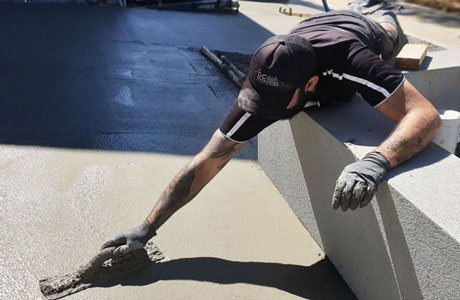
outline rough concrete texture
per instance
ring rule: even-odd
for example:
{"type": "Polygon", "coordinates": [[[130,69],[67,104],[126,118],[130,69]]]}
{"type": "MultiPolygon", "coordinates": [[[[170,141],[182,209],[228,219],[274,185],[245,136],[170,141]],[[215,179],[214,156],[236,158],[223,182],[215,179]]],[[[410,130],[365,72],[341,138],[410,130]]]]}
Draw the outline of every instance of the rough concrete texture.
{"type": "Polygon", "coordinates": [[[164,255],[150,240],[144,247],[128,253],[122,254],[113,254],[117,247],[111,247],[100,250],[89,262],[81,266],[73,272],[63,275],[61,274],[51,277],[40,279],[39,284],[42,294],[48,299],[52,300],[59,299],[84,290],[91,287],[105,285],[109,283],[109,281],[136,271],[147,268],[153,264],[164,259],[164,255]]]}
{"type": "Polygon", "coordinates": [[[450,109],[460,111],[460,50],[455,49],[433,52],[429,52],[423,63],[420,71],[412,71],[405,74],[406,78],[428,99],[439,109],[450,109]]]}
{"type": "MultiPolygon", "coordinates": [[[[49,6],[0,3],[0,64],[2,71],[0,78],[0,143],[0,183],[0,299],[41,299],[37,279],[68,272],[89,260],[103,242],[114,234],[139,223],[148,212],[168,181],[206,142],[225,114],[237,92],[225,79],[194,50],[204,44],[211,49],[249,54],[269,36],[287,32],[300,19],[281,15],[277,10],[284,4],[241,1],[240,13],[236,15],[72,6],[49,6]],[[106,150],[125,151],[117,154],[106,150]]],[[[177,214],[160,230],[155,242],[170,260],[127,278],[121,278],[105,288],[92,289],[73,295],[69,299],[144,299],[154,297],[166,299],[190,299],[190,295],[199,295],[199,299],[355,299],[324,257],[323,253],[312,240],[253,161],[256,157],[256,142],[247,144],[238,156],[196,200],[177,214]]],[[[445,37],[456,41],[458,25],[440,31],[451,24],[434,14],[422,16],[415,14],[406,18],[415,21],[413,30],[438,32],[430,41],[444,45],[445,37]]],[[[321,10],[321,1],[290,2],[294,10],[310,13],[321,10]]],[[[337,9],[346,2],[329,0],[337,9]]],[[[309,204],[301,203],[300,207],[308,209],[309,204]]]]}
{"type": "Polygon", "coordinates": [[[318,242],[359,299],[423,299],[456,300],[460,294],[460,228],[458,224],[459,212],[457,205],[460,188],[457,183],[460,173],[460,160],[434,144],[418,156],[390,172],[388,184],[382,184],[371,206],[352,212],[345,213],[331,210],[331,199],[336,180],[343,168],[375,147],[389,134],[393,125],[360,99],[355,99],[351,104],[309,110],[308,114],[301,114],[288,123],[275,124],[260,135],[259,142],[259,162],[267,174],[290,204],[318,242]],[[285,177],[287,172],[301,173],[304,184],[299,186],[285,177]],[[282,142],[273,140],[273,136],[283,136],[282,142]],[[269,158],[277,159],[276,166],[269,158]],[[287,145],[280,149],[279,144],[287,145]]]}
{"type": "MultiPolygon", "coordinates": [[[[319,237],[320,235],[317,223],[313,213],[312,202],[304,196],[309,194],[308,188],[304,178],[301,166],[298,162],[299,158],[290,128],[289,121],[280,121],[264,130],[259,136],[258,155],[259,163],[270,179],[289,204],[292,209],[296,214],[315,239],[318,244],[324,249],[324,245],[319,237]]],[[[305,130],[310,130],[310,127],[306,127],[305,130]]]]}
{"type": "MultiPolygon", "coordinates": [[[[88,261],[108,238],[141,222],[172,177],[207,141],[222,119],[237,93],[233,85],[196,51],[203,43],[212,49],[250,53],[271,33],[243,14],[233,15],[170,12],[149,10],[70,6],[43,6],[0,3],[0,64],[2,71],[0,78],[0,205],[0,299],[43,299],[37,281],[45,277],[69,273],[88,261]]],[[[109,284],[71,295],[68,299],[254,299],[356,299],[256,163],[256,140],[243,147],[242,151],[194,201],[176,214],[159,231],[154,241],[167,257],[166,261],[124,277],[118,278],[109,284]]]]}
{"type": "MultiPolygon", "coordinates": [[[[457,158],[438,149],[420,162],[423,167],[430,162],[442,159],[433,170],[420,168],[416,177],[413,170],[397,180],[399,186],[395,189],[391,184],[386,188],[382,188],[377,198],[382,205],[384,213],[380,213],[378,204],[373,206],[374,212],[357,212],[358,217],[331,215],[330,205],[332,192],[337,177],[345,165],[355,160],[355,155],[364,155],[371,147],[359,147],[351,152],[343,148],[343,143],[350,141],[360,144],[371,139],[374,147],[380,143],[389,132],[392,125],[375,122],[374,115],[361,122],[351,106],[351,111],[338,114],[347,116],[340,125],[324,131],[325,124],[339,124],[336,114],[330,114],[330,119],[323,121],[323,115],[314,121],[310,119],[298,118],[291,123],[279,122],[262,132],[259,138],[259,162],[272,181],[333,262],[359,299],[458,299],[460,294],[459,288],[459,239],[458,212],[455,202],[460,193],[455,182],[459,168],[457,158]],[[363,130],[362,123],[370,125],[361,132],[360,138],[356,136],[357,130],[363,130]],[[439,194],[438,185],[442,185],[445,193],[439,194]],[[398,190],[401,186],[405,187],[404,197],[398,190]],[[385,134],[374,135],[377,131],[385,134]],[[418,205],[424,207],[423,212],[418,205]]],[[[412,72],[405,75],[439,108],[458,109],[459,87],[458,51],[460,47],[460,18],[412,5],[404,5],[408,8],[399,18],[402,26],[409,35],[454,50],[429,54],[424,66],[425,72],[412,72]]],[[[327,1],[333,9],[345,9],[347,2],[331,0],[327,1]]],[[[319,1],[308,1],[313,5],[320,5],[319,1]]],[[[414,165],[405,164],[409,171],[414,165]]]]}

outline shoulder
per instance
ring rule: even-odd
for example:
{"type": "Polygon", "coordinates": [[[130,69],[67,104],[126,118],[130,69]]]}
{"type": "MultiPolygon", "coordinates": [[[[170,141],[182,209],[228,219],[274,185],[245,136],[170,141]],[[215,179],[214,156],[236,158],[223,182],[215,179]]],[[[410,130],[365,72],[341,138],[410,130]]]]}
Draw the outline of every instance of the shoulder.
{"type": "Polygon", "coordinates": [[[386,62],[364,45],[357,43],[351,45],[348,54],[346,65],[344,72],[345,76],[351,81],[355,82],[358,91],[369,104],[376,106],[388,99],[401,85],[404,80],[404,77],[401,71],[395,68],[386,62]]]}
{"type": "Polygon", "coordinates": [[[276,120],[261,119],[256,117],[255,116],[239,107],[237,99],[235,100],[227,115],[221,124],[218,130],[223,136],[229,140],[233,141],[237,143],[243,143],[250,139],[254,137],[261,131],[276,121],[276,120]]]}

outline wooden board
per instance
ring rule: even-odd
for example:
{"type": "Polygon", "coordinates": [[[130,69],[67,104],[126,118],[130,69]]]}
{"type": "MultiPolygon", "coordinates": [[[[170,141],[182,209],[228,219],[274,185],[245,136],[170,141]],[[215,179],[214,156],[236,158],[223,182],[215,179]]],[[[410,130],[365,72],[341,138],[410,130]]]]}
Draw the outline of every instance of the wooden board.
{"type": "Polygon", "coordinates": [[[428,46],[423,44],[406,44],[399,53],[396,57],[395,65],[397,69],[412,70],[419,70],[422,63],[427,54],[427,50],[428,46]]]}

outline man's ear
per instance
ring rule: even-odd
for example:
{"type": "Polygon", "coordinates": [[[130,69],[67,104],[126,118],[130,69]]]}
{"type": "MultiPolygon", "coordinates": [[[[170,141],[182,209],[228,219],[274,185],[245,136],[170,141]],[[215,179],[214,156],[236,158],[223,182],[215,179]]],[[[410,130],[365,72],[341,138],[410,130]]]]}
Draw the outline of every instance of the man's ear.
{"type": "Polygon", "coordinates": [[[306,84],[305,88],[305,92],[313,92],[315,89],[319,79],[319,76],[315,75],[309,79],[306,84]]]}

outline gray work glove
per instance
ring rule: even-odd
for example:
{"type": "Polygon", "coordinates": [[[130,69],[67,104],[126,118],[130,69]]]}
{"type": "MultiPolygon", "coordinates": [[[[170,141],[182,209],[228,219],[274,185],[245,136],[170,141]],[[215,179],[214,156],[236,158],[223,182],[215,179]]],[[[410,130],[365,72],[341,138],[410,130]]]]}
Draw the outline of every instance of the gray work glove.
{"type": "Polygon", "coordinates": [[[104,244],[101,248],[101,250],[110,247],[118,247],[114,250],[114,254],[125,254],[141,248],[153,237],[157,235],[151,224],[146,220],[142,224],[137,227],[128,230],[119,234],[104,244]]]}
{"type": "Polygon", "coordinates": [[[337,181],[333,196],[332,205],[333,209],[337,209],[340,207],[345,212],[348,208],[354,210],[359,207],[364,207],[370,202],[378,188],[378,185],[383,182],[386,174],[391,168],[389,161],[379,152],[374,151],[369,153],[361,160],[348,165],[343,170],[337,181]]]}

